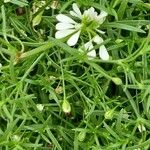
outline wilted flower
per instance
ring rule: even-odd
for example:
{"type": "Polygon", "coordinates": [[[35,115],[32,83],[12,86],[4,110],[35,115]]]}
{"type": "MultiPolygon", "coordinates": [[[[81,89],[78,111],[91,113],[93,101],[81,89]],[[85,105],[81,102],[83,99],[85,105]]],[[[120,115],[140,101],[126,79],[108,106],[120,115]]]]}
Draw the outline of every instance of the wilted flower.
{"type": "Polygon", "coordinates": [[[50,7],[53,9],[57,9],[57,8],[59,4],[58,0],[54,0],[53,2],[52,0],[50,7]]]}

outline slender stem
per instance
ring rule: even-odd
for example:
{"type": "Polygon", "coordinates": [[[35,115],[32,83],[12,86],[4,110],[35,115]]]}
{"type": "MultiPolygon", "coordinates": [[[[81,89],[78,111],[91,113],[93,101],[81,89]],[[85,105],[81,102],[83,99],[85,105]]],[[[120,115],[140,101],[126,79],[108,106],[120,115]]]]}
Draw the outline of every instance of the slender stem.
{"type": "Polygon", "coordinates": [[[22,59],[23,58],[24,58],[37,54],[46,50],[52,47],[54,45],[52,43],[48,42],[44,45],[40,46],[39,47],[32,50],[24,53],[20,55],[22,56],[18,57],[22,59]]]}

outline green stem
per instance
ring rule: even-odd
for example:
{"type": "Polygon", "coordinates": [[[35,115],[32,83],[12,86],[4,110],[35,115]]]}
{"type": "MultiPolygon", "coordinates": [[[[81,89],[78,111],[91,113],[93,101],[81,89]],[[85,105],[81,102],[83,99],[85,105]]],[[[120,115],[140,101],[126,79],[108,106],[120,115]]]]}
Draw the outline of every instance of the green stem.
{"type": "Polygon", "coordinates": [[[24,53],[20,56],[21,59],[24,58],[37,54],[46,50],[52,47],[53,45],[53,44],[49,42],[47,43],[46,44],[32,50],[24,53]]]}

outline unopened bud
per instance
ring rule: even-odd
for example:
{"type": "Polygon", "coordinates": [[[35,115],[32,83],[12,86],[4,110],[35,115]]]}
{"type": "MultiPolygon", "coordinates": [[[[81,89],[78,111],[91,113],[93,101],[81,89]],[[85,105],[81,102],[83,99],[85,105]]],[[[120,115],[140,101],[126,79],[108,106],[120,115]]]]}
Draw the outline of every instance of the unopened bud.
{"type": "Polygon", "coordinates": [[[44,106],[41,104],[37,104],[36,106],[39,111],[43,111],[44,106]]]}
{"type": "Polygon", "coordinates": [[[84,141],[84,140],[86,136],[86,132],[85,131],[81,131],[78,135],[78,139],[80,142],[84,141]]]}
{"type": "Polygon", "coordinates": [[[63,100],[62,109],[64,113],[70,113],[71,112],[71,108],[70,104],[67,100],[63,100]]]}
{"type": "Polygon", "coordinates": [[[115,110],[111,109],[107,111],[106,112],[104,116],[105,116],[105,119],[112,119],[113,117],[114,111],[115,110]]]}
{"type": "Polygon", "coordinates": [[[118,44],[124,41],[121,39],[117,39],[115,42],[118,44]]]}
{"type": "Polygon", "coordinates": [[[20,136],[17,135],[13,135],[12,138],[13,141],[19,142],[20,140],[20,136]]]}
{"type": "Polygon", "coordinates": [[[122,80],[121,79],[117,77],[113,77],[112,80],[116,85],[121,85],[122,84],[122,80]]]}

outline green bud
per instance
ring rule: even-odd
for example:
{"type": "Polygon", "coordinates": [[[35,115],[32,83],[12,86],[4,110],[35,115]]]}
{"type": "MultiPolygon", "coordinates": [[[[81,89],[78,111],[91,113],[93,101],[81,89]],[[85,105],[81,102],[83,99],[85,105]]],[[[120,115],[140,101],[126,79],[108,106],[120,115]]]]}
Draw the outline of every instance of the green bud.
{"type": "Polygon", "coordinates": [[[36,16],[33,18],[32,23],[33,27],[39,25],[42,19],[42,17],[43,11],[41,12],[36,16]]]}
{"type": "Polygon", "coordinates": [[[107,111],[106,112],[104,116],[105,116],[105,119],[112,119],[113,118],[114,110],[115,109],[111,109],[107,111]]]}
{"type": "Polygon", "coordinates": [[[36,106],[38,110],[42,112],[44,108],[44,105],[42,104],[37,104],[36,106]]]}
{"type": "Polygon", "coordinates": [[[64,113],[70,113],[71,112],[71,108],[70,104],[67,100],[63,100],[62,109],[64,113]]]}
{"type": "Polygon", "coordinates": [[[117,77],[113,77],[112,80],[116,85],[121,85],[122,84],[122,80],[121,79],[117,77]]]}
{"type": "Polygon", "coordinates": [[[18,142],[19,142],[21,138],[19,138],[21,137],[17,135],[13,135],[12,138],[13,141],[18,142]]]}
{"type": "Polygon", "coordinates": [[[78,134],[78,139],[80,142],[84,141],[84,140],[86,136],[86,132],[84,130],[82,131],[78,134]]]}
{"type": "Polygon", "coordinates": [[[121,39],[117,39],[115,42],[118,44],[124,41],[121,39]]]}

